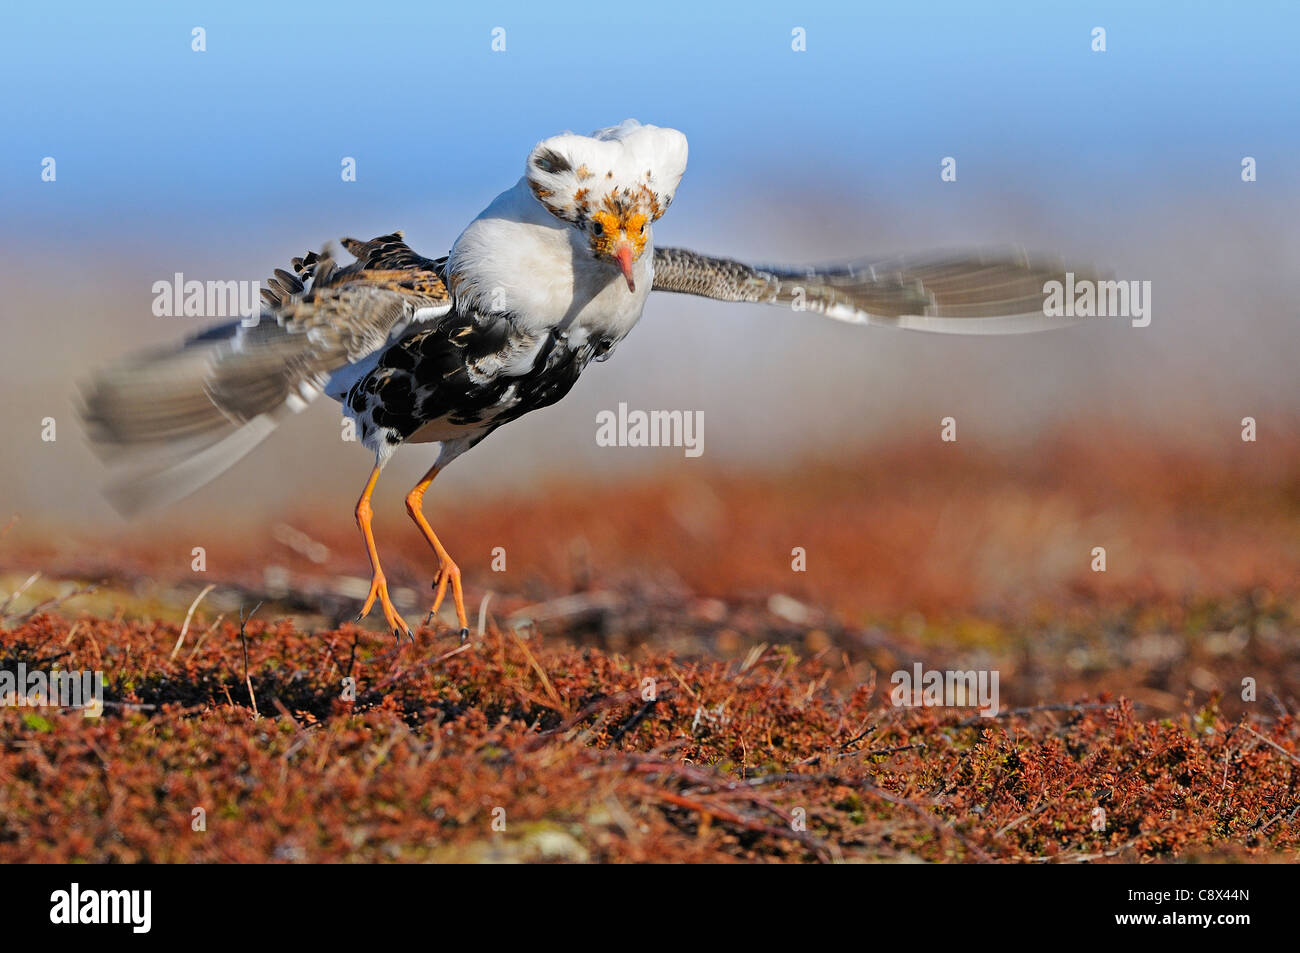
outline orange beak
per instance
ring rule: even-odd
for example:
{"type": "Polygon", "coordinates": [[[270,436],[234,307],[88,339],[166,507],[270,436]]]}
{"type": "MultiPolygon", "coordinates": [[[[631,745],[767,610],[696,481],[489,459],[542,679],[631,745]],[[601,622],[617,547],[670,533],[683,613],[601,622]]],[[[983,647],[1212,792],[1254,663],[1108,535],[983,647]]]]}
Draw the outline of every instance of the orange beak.
{"type": "Polygon", "coordinates": [[[630,293],[635,291],[635,286],[632,268],[633,266],[632,250],[630,244],[621,243],[615,248],[614,257],[626,281],[630,293]]]}

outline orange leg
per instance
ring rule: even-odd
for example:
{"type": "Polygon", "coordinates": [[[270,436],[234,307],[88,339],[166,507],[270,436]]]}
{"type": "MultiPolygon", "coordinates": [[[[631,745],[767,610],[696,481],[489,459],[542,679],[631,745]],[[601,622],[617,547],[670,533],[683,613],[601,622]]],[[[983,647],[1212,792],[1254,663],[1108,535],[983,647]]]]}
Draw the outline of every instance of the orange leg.
{"type": "Polygon", "coordinates": [[[460,624],[462,641],[468,637],[468,627],[464,604],[460,570],[438,539],[422,512],[422,501],[425,492],[441,468],[436,463],[406,497],[406,506],[408,513],[436,554],[439,564],[438,572],[434,582],[436,593],[429,615],[430,621],[438,611],[450,583],[458,620],[460,624]]]}
{"type": "Polygon", "coordinates": [[[403,631],[414,642],[412,630],[394,608],[389,595],[385,577],[381,568],[371,524],[373,514],[370,499],[380,473],[380,466],[376,465],[371,474],[356,507],[356,518],[363,535],[372,567],[372,581],[369,594],[358,616],[358,621],[367,615],[378,597],[387,623],[399,640],[403,631]]]}

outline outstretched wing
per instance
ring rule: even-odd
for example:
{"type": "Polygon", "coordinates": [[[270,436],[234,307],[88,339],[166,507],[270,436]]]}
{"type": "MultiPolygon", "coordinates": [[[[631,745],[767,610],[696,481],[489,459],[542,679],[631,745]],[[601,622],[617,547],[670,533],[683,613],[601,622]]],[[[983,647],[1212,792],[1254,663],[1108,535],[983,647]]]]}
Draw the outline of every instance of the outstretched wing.
{"type": "MultiPolygon", "coordinates": [[[[1007,334],[1046,330],[1076,323],[1076,319],[1044,315],[1045,282],[1065,279],[1066,270],[1056,262],[1036,261],[1017,251],[1001,251],[927,258],[917,257],[809,268],[758,267],[675,248],[655,248],[653,290],[695,295],[725,301],[767,303],[812,312],[850,323],[959,334],[1007,334]]],[[[1089,276],[1076,270],[1076,280],[1089,276]]]]}
{"type": "Polygon", "coordinates": [[[142,470],[110,488],[109,496],[126,511],[185,496],[238,460],[287,417],[319,395],[332,374],[373,354],[415,322],[437,318],[451,311],[451,297],[442,276],[442,260],[423,259],[406,245],[399,232],[366,242],[344,239],[343,244],[358,260],[339,268],[327,252],[293,260],[294,273],[279,268],[263,290],[263,307],[256,320],[238,321],[205,331],[177,348],[136,355],[97,374],[82,390],[82,414],[93,442],[105,457],[139,463],[146,455],[142,470]]]}

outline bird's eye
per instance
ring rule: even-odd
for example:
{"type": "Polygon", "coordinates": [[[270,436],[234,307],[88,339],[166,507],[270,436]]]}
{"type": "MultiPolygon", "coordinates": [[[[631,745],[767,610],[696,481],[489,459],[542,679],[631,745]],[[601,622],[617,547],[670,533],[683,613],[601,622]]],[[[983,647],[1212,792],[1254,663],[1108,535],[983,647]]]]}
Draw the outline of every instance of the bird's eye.
{"type": "Polygon", "coordinates": [[[593,234],[599,236],[603,235],[604,231],[603,225],[599,221],[595,221],[592,226],[593,234]]]}

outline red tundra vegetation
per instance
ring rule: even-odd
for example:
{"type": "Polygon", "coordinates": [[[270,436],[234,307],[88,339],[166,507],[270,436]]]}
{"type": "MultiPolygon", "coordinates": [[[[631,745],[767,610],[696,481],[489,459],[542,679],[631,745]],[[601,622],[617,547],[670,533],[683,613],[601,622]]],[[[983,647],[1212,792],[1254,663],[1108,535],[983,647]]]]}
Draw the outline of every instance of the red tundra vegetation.
{"type": "MultiPolygon", "coordinates": [[[[0,670],[102,670],[106,703],[101,718],[54,708],[0,707],[0,861],[176,862],[463,861],[878,861],[1097,862],[1191,860],[1295,861],[1300,851],[1300,733],[1295,720],[1300,670],[1300,455],[1290,452],[1235,465],[1213,455],[1114,446],[1111,438],[1008,458],[944,455],[910,446],[766,477],[718,474],[552,493],[544,506],[514,499],[458,508],[443,537],[452,553],[484,552],[462,563],[477,629],[465,645],[438,619],[400,649],[390,635],[344,621],[365,563],[344,524],[328,533],[293,515],[262,531],[214,533],[201,582],[175,554],[190,547],[162,531],[101,541],[15,532],[2,544],[0,596],[0,670]],[[903,708],[891,700],[893,674],[923,668],[998,672],[999,710],[986,718],[970,703],[903,708]],[[493,574],[487,552],[498,544],[511,554],[511,572],[493,574]],[[1107,546],[1107,573],[1092,571],[1091,549],[1107,546]],[[792,572],[794,549],[806,552],[807,572],[792,572]]],[[[394,519],[389,577],[404,586],[412,620],[428,588],[428,559],[394,519]]]]}

